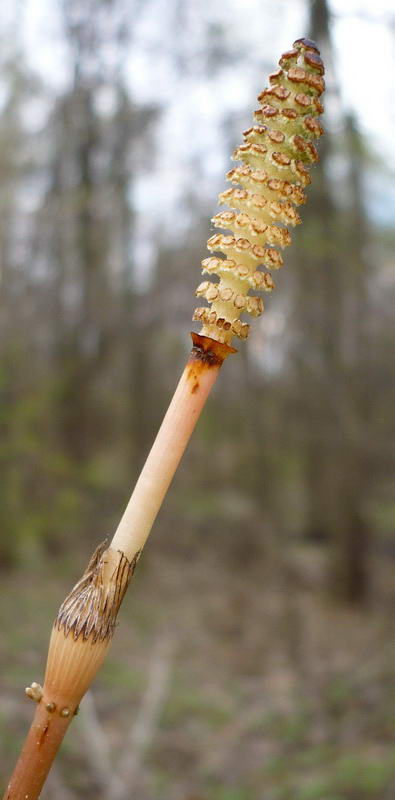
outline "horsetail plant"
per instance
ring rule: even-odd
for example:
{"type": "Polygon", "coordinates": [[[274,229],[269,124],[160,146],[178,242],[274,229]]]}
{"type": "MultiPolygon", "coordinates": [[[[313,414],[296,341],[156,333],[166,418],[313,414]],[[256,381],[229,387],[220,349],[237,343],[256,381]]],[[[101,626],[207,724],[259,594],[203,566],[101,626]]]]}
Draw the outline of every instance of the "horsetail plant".
{"type": "Polygon", "coordinates": [[[240,316],[245,312],[258,317],[263,311],[263,299],[249,294],[249,290],[272,292],[274,285],[270,272],[282,266],[281,249],[291,243],[288,228],[301,222],[296,207],[305,202],[304,188],[311,182],[307,166],[317,161],[317,152],[312,140],[321,136],[323,130],[317,118],[324,111],[319,98],[324,89],[324,67],[317,48],[312,40],[301,38],[281,57],[278,70],[269,76],[270,86],[259,95],[260,108],[254,114],[255,124],[244,133],[244,142],[234,153],[234,159],[243,162],[226,175],[232,186],[219,196],[219,202],[231,208],[214,216],[213,223],[219,229],[230,229],[232,235],[216,234],[208,240],[208,250],[215,254],[202,261],[204,273],[219,276],[219,282],[203,281],[196,292],[211,305],[196,308],[193,319],[202,322],[201,333],[192,333],[192,351],[162,424],[120,523],[109,546],[105,543],[97,548],[81,578],[64,601],[55,620],[50,640],[44,686],[33,682],[25,693],[38,704],[33,722],[3,800],[34,800],[38,797],[59,746],[82,698],[103,661],[112,639],[118,611],[142,550],[179,462],[224,360],[236,351],[231,344],[234,336],[245,340],[250,327],[240,316]]]}

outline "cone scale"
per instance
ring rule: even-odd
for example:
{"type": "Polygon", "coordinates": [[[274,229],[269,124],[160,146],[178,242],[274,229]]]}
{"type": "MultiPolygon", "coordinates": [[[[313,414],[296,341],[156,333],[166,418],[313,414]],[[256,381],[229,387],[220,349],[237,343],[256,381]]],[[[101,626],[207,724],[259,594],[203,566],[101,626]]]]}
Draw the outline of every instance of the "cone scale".
{"type": "Polygon", "coordinates": [[[249,294],[250,289],[269,293],[276,287],[270,274],[283,266],[282,250],[292,242],[288,228],[298,225],[301,220],[296,208],[306,201],[305,188],[310,182],[308,167],[319,159],[313,140],[322,135],[323,129],[317,119],[323,108],[319,98],[325,88],[323,76],[324,67],[316,45],[310,39],[298,39],[292,49],[281,56],[278,70],[270,75],[270,88],[263,90],[259,96],[260,107],[254,114],[254,125],[244,132],[244,143],[235,150],[232,158],[243,163],[227,173],[227,179],[237,188],[230,188],[219,195],[219,202],[231,209],[217,214],[212,218],[213,225],[232,234],[217,233],[208,240],[207,247],[214,255],[202,261],[203,273],[219,276],[219,282],[203,281],[196,290],[197,296],[206,299],[209,305],[195,309],[194,318],[202,323],[202,334],[229,344],[234,336],[244,340],[249,336],[250,325],[240,317],[244,312],[258,318],[265,308],[261,297],[249,294]]]}

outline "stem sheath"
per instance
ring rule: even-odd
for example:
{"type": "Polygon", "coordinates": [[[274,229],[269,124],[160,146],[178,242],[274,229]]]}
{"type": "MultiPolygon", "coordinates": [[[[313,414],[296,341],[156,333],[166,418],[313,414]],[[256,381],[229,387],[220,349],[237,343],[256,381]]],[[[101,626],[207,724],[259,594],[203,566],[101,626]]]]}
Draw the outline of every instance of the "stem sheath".
{"type": "Polygon", "coordinates": [[[44,685],[33,722],[3,800],[37,800],[63,737],[83,695],[87,690],[103,660],[111,640],[118,610],[142,548],[145,543],[180,460],[224,360],[235,349],[198,334],[192,334],[193,348],[170,405],[127,507],[109,547],[100,546],[92,557],[84,574],[62,604],[52,631],[44,685]]]}

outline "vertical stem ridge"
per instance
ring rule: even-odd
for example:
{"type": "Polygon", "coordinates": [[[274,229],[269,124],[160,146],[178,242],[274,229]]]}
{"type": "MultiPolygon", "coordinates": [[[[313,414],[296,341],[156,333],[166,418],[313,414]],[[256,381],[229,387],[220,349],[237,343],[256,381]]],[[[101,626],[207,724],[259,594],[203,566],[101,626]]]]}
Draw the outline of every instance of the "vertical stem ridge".
{"type": "Polygon", "coordinates": [[[149,534],[165,495],[209,394],[215,382],[224,359],[235,349],[206,337],[193,334],[194,346],[169,407],[125,511],[111,543],[111,547],[122,552],[130,560],[142,549],[149,534]]]}

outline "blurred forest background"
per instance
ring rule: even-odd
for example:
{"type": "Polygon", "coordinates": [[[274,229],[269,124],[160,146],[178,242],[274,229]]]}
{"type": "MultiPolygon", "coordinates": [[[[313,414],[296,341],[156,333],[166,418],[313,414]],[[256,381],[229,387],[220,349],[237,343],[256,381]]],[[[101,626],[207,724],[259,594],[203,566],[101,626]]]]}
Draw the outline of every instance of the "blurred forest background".
{"type": "MultiPolygon", "coordinates": [[[[60,800],[358,800],[393,800],[395,794],[394,503],[391,480],[394,386],[389,380],[390,343],[394,333],[394,194],[388,193],[394,169],[378,144],[384,120],[377,114],[377,136],[368,136],[342,94],[333,32],[340,16],[366,26],[372,41],[383,23],[392,37],[392,67],[366,53],[379,85],[395,73],[395,14],[356,2],[328,6],[326,0],[215,3],[178,0],[57,0],[48,6],[56,17],[60,62],[48,60],[47,76],[33,65],[46,55],[48,29],[42,27],[43,46],[28,52],[24,1],[3,9],[0,66],[0,250],[1,266],[0,357],[1,681],[2,781],[7,779],[32,714],[22,688],[42,679],[49,627],[59,605],[98,543],[114,530],[188,354],[192,312],[217,192],[223,189],[230,155],[250,121],[255,99],[283,51],[299,36],[310,35],[319,45],[327,65],[326,129],[306,208],[277,287],[251,337],[225,365],[150,539],[122,611],[113,649],[65,744],[42,797],[60,800]]],[[[366,104],[374,118],[376,97],[366,93],[366,104]]]]}

